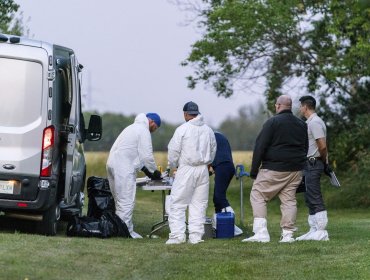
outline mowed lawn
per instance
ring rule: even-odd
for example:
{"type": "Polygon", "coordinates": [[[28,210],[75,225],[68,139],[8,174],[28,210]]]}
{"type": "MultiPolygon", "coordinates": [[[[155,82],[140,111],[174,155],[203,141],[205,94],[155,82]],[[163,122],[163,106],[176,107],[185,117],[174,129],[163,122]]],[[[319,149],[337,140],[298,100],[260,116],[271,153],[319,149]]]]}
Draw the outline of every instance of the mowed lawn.
{"type": "MultiPolygon", "coordinates": [[[[240,181],[233,179],[227,196],[236,212],[236,222],[246,231],[243,236],[230,239],[207,239],[206,242],[195,245],[187,244],[169,246],[164,244],[168,236],[168,227],[158,232],[156,238],[152,239],[147,238],[153,224],[162,219],[161,192],[151,192],[138,189],[134,219],[135,229],[145,237],[141,240],[114,238],[108,239],[86,238],[70,238],[65,236],[65,223],[61,225],[57,237],[45,237],[32,233],[32,224],[2,219],[0,231],[0,279],[185,279],[370,279],[370,218],[368,209],[331,209],[329,204],[329,230],[330,242],[297,242],[283,245],[279,243],[280,230],[279,226],[280,216],[279,201],[274,199],[268,206],[268,227],[272,241],[266,244],[242,243],[242,239],[251,234],[252,217],[249,200],[251,182],[250,178],[243,178],[244,196],[244,222],[240,223],[240,181]]],[[[106,153],[88,153],[88,175],[105,176],[106,153]]],[[[298,194],[299,209],[297,219],[298,235],[307,231],[307,211],[304,205],[302,194],[298,194]]],[[[235,152],[234,157],[235,164],[244,164],[249,171],[251,154],[246,152],[235,152]]],[[[166,153],[156,153],[157,164],[166,166],[166,153]]],[[[213,213],[212,196],[213,183],[211,178],[210,198],[207,216],[211,217],[213,213]]]]}

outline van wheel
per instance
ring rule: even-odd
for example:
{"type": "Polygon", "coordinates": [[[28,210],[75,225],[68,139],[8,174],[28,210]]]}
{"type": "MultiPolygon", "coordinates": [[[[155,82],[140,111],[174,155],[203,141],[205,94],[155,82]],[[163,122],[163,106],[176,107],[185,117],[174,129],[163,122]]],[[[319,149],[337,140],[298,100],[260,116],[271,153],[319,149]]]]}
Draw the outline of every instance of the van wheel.
{"type": "Polygon", "coordinates": [[[46,235],[49,236],[55,236],[57,233],[57,229],[58,221],[60,218],[60,208],[58,204],[54,203],[52,206],[43,213],[43,219],[40,223],[39,226],[39,230],[40,234],[46,235]]]}

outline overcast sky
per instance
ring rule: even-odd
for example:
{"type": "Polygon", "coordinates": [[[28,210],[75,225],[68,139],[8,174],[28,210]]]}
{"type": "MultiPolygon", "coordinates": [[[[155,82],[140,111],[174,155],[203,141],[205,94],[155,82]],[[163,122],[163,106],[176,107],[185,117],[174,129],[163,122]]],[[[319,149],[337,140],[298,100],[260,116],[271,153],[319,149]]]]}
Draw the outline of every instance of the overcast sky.
{"type": "Polygon", "coordinates": [[[191,46],[201,34],[192,26],[183,26],[187,15],[177,7],[166,0],[43,0],[14,0],[19,4],[31,38],[58,44],[74,49],[80,63],[84,65],[83,83],[84,105],[85,109],[94,109],[100,112],[114,112],[129,115],[144,112],[158,112],[165,121],[172,123],[183,122],[182,106],[189,100],[198,103],[201,112],[210,125],[217,126],[228,116],[235,116],[239,108],[244,105],[255,104],[260,97],[256,93],[252,94],[239,92],[229,99],[220,98],[210,90],[200,86],[193,90],[188,89],[185,77],[191,73],[192,69],[179,66],[191,51],[191,46]]]}

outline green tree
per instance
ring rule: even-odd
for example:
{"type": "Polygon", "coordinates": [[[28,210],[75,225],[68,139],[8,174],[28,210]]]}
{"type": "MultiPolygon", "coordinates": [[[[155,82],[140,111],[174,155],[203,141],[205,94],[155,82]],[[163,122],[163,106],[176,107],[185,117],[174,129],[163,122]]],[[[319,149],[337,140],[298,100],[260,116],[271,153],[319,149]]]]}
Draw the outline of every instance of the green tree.
{"type": "MultiPolygon", "coordinates": [[[[101,140],[92,142],[86,141],[85,144],[85,151],[109,151],[113,144],[116,139],[122,131],[126,127],[134,122],[135,116],[125,116],[121,114],[105,113],[101,115],[102,119],[102,123],[103,133],[101,140]]],[[[161,127],[154,133],[152,135],[153,151],[167,151],[167,146],[173,134],[176,127],[175,125],[172,125],[162,121],[161,127]]],[[[91,112],[85,112],[84,115],[86,122],[90,119],[91,112]]]]}
{"type": "MultiPolygon", "coordinates": [[[[211,85],[218,95],[226,97],[232,95],[235,87],[248,81],[253,82],[257,80],[265,81],[264,92],[268,108],[272,110],[276,97],[285,91],[284,85],[299,78],[305,86],[305,91],[317,95],[321,100],[321,109],[327,118],[330,133],[333,138],[339,132],[352,127],[355,122],[365,123],[363,129],[368,132],[369,113],[369,88],[367,83],[370,78],[370,5],[368,0],[284,0],[204,0],[202,8],[198,10],[198,23],[204,31],[202,38],[194,43],[190,54],[182,64],[192,66],[195,70],[193,75],[187,78],[192,89],[200,82],[211,85]]],[[[348,146],[350,141],[345,139],[352,138],[348,135],[340,138],[343,146],[348,146]]],[[[358,157],[361,144],[353,147],[353,153],[358,157]]],[[[348,162],[349,154],[340,161],[348,162]]],[[[363,149],[368,149],[370,144],[366,144],[363,149]]]]}
{"type": "Polygon", "coordinates": [[[0,0],[0,32],[3,33],[18,35],[23,35],[25,28],[23,24],[23,20],[22,15],[23,14],[17,15],[17,12],[20,6],[17,4],[12,0],[0,0]]]}

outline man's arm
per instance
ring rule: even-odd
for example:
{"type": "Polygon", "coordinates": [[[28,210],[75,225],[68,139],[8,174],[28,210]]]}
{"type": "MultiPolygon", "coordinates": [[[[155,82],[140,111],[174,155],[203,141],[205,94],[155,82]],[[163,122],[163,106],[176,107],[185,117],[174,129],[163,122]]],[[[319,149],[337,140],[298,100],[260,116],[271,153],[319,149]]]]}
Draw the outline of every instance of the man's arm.
{"type": "Polygon", "coordinates": [[[152,142],[150,133],[148,129],[144,129],[140,132],[141,134],[140,138],[139,136],[138,150],[140,162],[151,172],[154,172],[157,168],[154,157],[153,153],[152,142]]]}
{"type": "Polygon", "coordinates": [[[328,164],[328,155],[326,142],[326,138],[325,137],[323,138],[316,139],[316,143],[318,147],[318,150],[320,154],[320,156],[325,164],[328,164]]]}
{"type": "Polygon", "coordinates": [[[178,127],[175,131],[175,132],[168,145],[168,161],[170,168],[177,168],[180,156],[181,150],[182,135],[179,128],[178,127]]]}
{"type": "Polygon", "coordinates": [[[250,178],[255,179],[256,178],[260,167],[262,162],[263,157],[267,148],[272,137],[272,121],[267,121],[264,125],[256,140],[254,149],[253,153],[252,164],[250,174],[250,178]]]}

